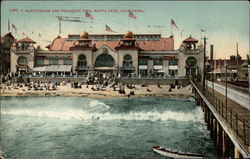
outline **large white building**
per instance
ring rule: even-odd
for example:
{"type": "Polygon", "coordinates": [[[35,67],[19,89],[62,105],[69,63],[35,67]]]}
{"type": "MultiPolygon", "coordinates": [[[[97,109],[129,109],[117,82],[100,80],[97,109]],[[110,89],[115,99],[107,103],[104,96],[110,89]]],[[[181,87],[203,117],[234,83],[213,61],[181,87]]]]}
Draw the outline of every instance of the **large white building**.
{"type": "Polygon", "coordinates": [[[203,48],[201,44],[197,45],[199,41],[191,37],[191,36],[184,40],[179,49],[175,50],[174,47],[174,37],[161,37],[161,34],[134,34],[129,31],[123,35],[124,34],[116,34],[112,35],[108,34],[94,34],[90,35],[86,32],[84,32],[79,35],[68,35],[67,39],[59,36],[53,40],[51,44],[47,46],[47,50],[43,50],[39,48],[36,48],[32,45],[36,42],[28,38],[22,39],[13,44],[11,51],[11,72],[36,72],[49,74],[54,73],[69,73],[86,74],[94,71],[109,72],[126,76],[130,74],[141,76],[173,76],[202,75],[204,62],[203,53],[203,48]]]}

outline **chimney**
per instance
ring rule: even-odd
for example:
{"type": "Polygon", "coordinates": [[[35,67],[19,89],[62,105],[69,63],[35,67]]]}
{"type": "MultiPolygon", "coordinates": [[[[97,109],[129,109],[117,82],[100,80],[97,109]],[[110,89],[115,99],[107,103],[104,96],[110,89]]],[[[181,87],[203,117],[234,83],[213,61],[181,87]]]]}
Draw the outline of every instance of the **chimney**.
{"type": "Polygon", "coordinates": [[[210,60],[213,60],[213,45],[210,45],[210,60]]]}

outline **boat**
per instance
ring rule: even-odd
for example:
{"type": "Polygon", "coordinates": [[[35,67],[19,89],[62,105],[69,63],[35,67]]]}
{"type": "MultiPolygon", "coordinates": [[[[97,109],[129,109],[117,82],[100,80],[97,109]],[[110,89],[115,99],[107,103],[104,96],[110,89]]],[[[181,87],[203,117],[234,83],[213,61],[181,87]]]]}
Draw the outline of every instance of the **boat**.
{"type": "Polygon", "coordinates": [[[167,148],[159,146],[154,146],[153,149],[153,151],[161,155],[168,157],[182,159],[180,158],[191,159],[203,159],[204,157],[204,155],[203,154],[191,153],[187,152],[183,152],[175,150],[174,150],[167,148]]]}

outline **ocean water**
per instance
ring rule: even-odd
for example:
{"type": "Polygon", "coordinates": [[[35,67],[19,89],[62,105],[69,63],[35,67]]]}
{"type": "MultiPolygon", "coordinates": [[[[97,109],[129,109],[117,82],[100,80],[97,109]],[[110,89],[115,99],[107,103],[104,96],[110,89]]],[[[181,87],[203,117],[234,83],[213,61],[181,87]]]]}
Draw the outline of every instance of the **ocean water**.
{"type": "Polygon", "coordinates": [[[144,98],[121,98],[109,100],[100,100],[78,97],[1,97],[1,149],[4,153],[3,156],[8,158],[29,159],[46,159],[77,158],[167,158],[157,154],[152,151],[152,146],[159,145],[182,151],[206,154],[206,157],[215,158],[217,153],[212,141],[207,130],[204,121],[203,113],[200,107],[197,107],[193,99],[172,99],[156,97],[144,98]]]}

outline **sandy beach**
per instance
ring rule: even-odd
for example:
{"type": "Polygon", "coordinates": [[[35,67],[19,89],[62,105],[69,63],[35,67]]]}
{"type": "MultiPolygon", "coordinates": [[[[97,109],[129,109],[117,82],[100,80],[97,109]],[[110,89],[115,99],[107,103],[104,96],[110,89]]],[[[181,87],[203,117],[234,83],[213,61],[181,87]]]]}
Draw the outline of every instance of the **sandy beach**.
{"type": "Polygon", "coordinates": [[[149,85],[146,87],[142,87],[139,85],[135,85],[135,89],[131,89],[125,88],[125,94],[119,94],[119,92],[118,91],[114,91],[113,88],[108,87],[104,90],[94,91],[90,88],[93,86],[89,85],[87,89],[87,85],[82,85],[82,88],[71,88],[71,87],[67,85],[63,86],[59,85],[61,86],[57,86],[56,90],[29,90],[26,88],[6,89],[0,89],[1,96],[68,96],[81,97],[85,97],[97,99],[110,99],[119,97],[120,98],[128,98],[128,93],[129,95],[130,91],[134,91],[135,95],[130,96],[130,98],[133,97],[157,96],[158,96],[174,98],[188,98],[193,96],[188,86],[178,89],[174,89],[173,88],[171,92],[168,91],[170,87],[169,85],[161,85],[161,89],[160,87],[159,89],[157,85],[149,85]]]}

